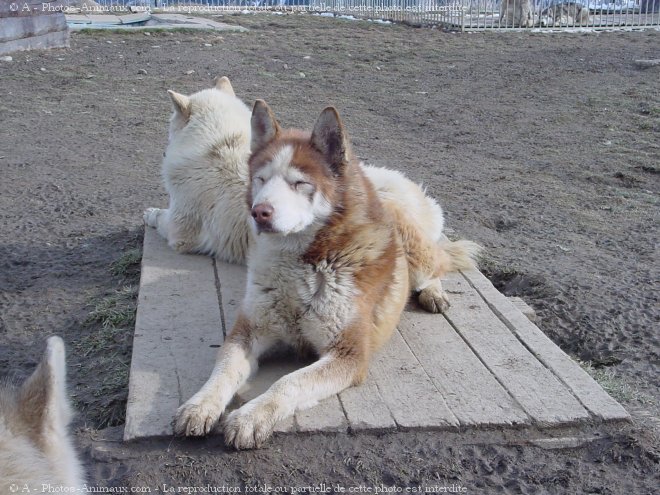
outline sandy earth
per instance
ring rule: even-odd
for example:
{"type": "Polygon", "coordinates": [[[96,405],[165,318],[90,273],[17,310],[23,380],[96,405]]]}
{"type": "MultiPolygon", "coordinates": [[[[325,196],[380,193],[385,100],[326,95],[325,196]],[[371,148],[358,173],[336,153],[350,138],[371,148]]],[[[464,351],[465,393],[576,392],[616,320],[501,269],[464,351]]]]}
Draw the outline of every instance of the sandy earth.
{"type": "Polygon", "coordinates": [[[658,367],[658,220],[660,108],[660,71],[639,69],[633,61],[659,57],[660,35],[656,32],[583,34],[465,34],[310,17],[261,15],[223,18],[252,28],[249,33],[73,34],[71,49],[15,54],[13,62],[0,64],[0,375],[25,376],[37,362],[46,336],[60,333],[68,344],[71,389],[80,414],[75,426],[92,481],[107,487],[140,486],[162,491],[170,486],[298,486],[323,483],[350,486],[464,486],[468,493],[653,493],[659,484],[658,367]],[[425,431],[378,435],[325,435],[277,437],[262,451],[226,452],[219,438],[191,441],[169,439],[129,445],[118,443],[132,331],[128,328],[94,344],[103,327],[88,318],[96,303],[119,288],[136,283],[136,270],[113,276],[110,266],[127,251],[141,245],[143,208],[167,204],[158,173],[170,108],[165,89],[195,92],[219,74],[229,75],[239,95],[249,102],[265,97],[286,125],[310,126],[324,105],[338,106],[360,156],[370,163],[403,169],[443,203],[454,235],[476,240],[487,248],[486,272],[506,294],[523,296],[538,312],[540,327],[569,354],[592,363],[633,416],[634,423],[611,436],[574,449],[552,450],[508,444],[487,433],[478,438],[425,431]],[[96,426],[119,425],[99,432],[96,426]]]}

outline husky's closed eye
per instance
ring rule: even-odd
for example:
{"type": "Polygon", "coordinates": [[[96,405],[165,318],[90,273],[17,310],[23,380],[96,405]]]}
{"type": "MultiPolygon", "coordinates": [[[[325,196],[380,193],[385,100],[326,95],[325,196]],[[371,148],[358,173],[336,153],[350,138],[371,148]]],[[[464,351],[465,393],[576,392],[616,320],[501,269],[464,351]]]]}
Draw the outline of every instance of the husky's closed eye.
{"type": "Polygon", "coordinates": [[[302,181],[297,181],[294,185],[295,189],[301,192],[308,193],[306,194],[311,194],[313,193],[315,189],[313,185],[308,182],[302,181]]]}

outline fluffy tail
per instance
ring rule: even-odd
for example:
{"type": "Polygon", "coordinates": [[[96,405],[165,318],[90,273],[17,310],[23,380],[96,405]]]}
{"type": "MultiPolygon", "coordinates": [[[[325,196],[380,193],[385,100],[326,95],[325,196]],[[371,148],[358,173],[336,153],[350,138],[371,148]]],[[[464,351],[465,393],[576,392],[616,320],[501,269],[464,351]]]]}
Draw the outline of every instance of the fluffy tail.
{"type": "Polygon", "coordinates": [[[479,255],[483,248],[475,242],[466,240],[461,240],[457,241],[443,241],[438,245],[442,254],[442,259],[441,264],[444,272],[447,272],[477,268],[478,264],[477,262],[479,255]]]}

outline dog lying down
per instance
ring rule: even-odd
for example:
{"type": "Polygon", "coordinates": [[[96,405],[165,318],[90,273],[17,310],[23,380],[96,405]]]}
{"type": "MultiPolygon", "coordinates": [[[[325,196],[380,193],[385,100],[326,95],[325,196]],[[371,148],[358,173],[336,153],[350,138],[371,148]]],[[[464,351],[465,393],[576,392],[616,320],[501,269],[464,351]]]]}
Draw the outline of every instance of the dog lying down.
{"type": "Polygon", "coordinates": [[[439,282],[443,270],[469,265],[476,248],[472,243],[455,243],[446,251],[422,228],[416,213],[432,205],[419,189],[408,190],[410,182],[395,172],[364,167],[352,155],[348,135],[336,110],[330,106],[322,112],[311,133],[293,129],[283,131],[266,103],[258,100],[251,115],[251,152],[246,191],[252,229],[246,293],[235,324],[220,350],[212,374],[203,387],[177,411],[173,429],[180,435],[203,435],[211,432],[240,386],[256,371],[259,357],[279,342],[303,352],[311,351],[319,360],[279,379],[267,391],[226,416],[223,426],[226,444],[240,449],[258,447],[269,438],[277,422],[365,379],[372,354],[388,340],[409,297],[410,284],[433,300],[432,310],[442,309],[446,301],[439,282]]]}
{"type": "MultiPolygon", "coordinates": [[[[228,77],[216,78],[214,87],[188,96],[170,91],[174,111],[170,120],[169,139],[162,166],[162,172],[166,189],[169,194],[169,209],[148,208],[144,214],[145,223],[157,230],[177,252],[210,254],[230,263],[245,263],[249,247],[254,241],[249,208],[245,208],[245,196],[249,180],[248,162],[251,139],[250,111],[235,94],[228,77]]],[[[440,312],[447,308],[449,301],[441,287],[440,278],[444,272],[472,267],[478,245],[468,241],[440,242],[444,221],[442,208],[418,186],[397,171],[359,164],[363,172],[372,184],[379,199],[396,218],[396,227],[403,243],[408,267],[411,290],[417,293],[420,305],[429,312],[440,312]]],[[[296,209],[299,203],[291,203],[287,211],[296,209]]]]}
{"type": "Polygon", "coordinates": [[[43,493],[50,489],[71,492],[83,489],[83,469],[74,449],[68,431],[71,411],[66,391],[64,345],[60,337],[52,337],[48,339],[45,355],[35,371],[20,387],[4,384],[0,385],[0,493],[43,493]]]}

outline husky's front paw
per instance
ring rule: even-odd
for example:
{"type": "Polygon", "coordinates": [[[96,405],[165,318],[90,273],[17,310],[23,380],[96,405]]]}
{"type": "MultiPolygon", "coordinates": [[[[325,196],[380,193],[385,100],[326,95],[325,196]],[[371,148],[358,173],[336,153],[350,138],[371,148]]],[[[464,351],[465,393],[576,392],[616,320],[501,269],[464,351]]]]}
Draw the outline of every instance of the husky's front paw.
{"type": "Polygon", "coordinates": [[[276,422],[275,411],[275,407],[252,401],[229,414],[225,421],[224,427],[225,445],[240,449],[258,448],[271,436],[276,422]]]}
{"type": "Polygon", "coordinates": [[[184,436],[204,436],[211,432],[218,421],[224,410],[217,402],[208,399],[197,402],[194,397],[178,408],[174,422],[174,434],[184,436]]]}
{"type": "Polygon", "coordinates": [[[446,293],[440,286],[431,285],[421,290],[419,294],[418,299],[420,306],[427,311],[433,313],[441,313],[446,311],[450,307],[450,303],[446,293]]]}
{"type": "Polygon", "coordinates": [[[143,214],[143,219],[145,224],[150,227],[156,228],[158,224],[158,219],[160,215],[163,210],[159,208],[147,208],[143,214]]]}

